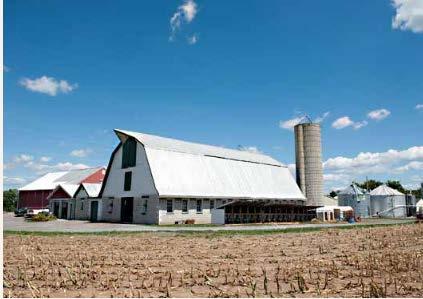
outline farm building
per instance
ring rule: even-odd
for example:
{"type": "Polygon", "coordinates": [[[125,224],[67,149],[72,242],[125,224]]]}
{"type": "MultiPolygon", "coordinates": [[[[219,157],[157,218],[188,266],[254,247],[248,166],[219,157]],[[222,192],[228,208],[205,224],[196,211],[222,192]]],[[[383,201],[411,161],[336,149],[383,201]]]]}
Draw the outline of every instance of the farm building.
{"type": "Polygon", "coordinates": [[[101,187],[101,183],[84,183],[80,184],[59,184],[50,194],[48,198],[50,202],[50,209],[57,218],[65,219],[88,220],[96,221],[98,216],[98,197],[101,187]]]}
{"type": "Polygon", "coordinates": [[[356,216],[363,218],[368,218],[370,215],[370,195],[356,185],[352,184],[346,188],[338,193],[338,202],[340,206],[349,206],[353,208],[356,216]]]}
{"type": "Polygon", "coordinates": [[[381,185],[375,189],[370,192],[370,207],[371,215],[385,216],[392,217],[406,217],[406,203],[404,194],[396,190],[385,185],[381,185]]]}
{"type": "Polygon", "coordinates": [[[100,194],[99,207],[101,214],[98,220],[114,222],[169,224],[184,222],[207,223],[229,223],[304,220],[314,218],[309,209],[314,207],[306,206],[306,200],[291,175],[287,167],[269,156],[207,145],[193,143],[129,131],[114,130],[120,142],[112,153],[100,194]]]}
{"type": "Polygon", "coordinates": [[[105,174],[105,169],[101,166],[96,168],[91,168],[79,170],[65,171],[48,173],[19,189],[19,193],[18,208],[24,207],[31,208],[45,208],[49,206],[49,201],[47,198],[54,189],[60,184],[69,184],[78,185],[81,183],[97,183],[102,182],[105,174]]]}

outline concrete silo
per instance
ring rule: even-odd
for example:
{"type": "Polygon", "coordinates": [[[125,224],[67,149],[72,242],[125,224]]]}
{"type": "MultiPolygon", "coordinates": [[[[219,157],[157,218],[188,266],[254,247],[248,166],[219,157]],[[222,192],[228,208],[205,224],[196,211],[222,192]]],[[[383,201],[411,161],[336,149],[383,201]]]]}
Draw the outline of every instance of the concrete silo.
{"type": "Polygon", "coordinates": [[[321,146],[321,135],[320,124],[316,123],[302,123],[294,126],[295,136],[296,160],[296,177],[297,183],[303,193],[307,199],[307,205],[319,205],[323,197],[323,176],[321,146]]]}

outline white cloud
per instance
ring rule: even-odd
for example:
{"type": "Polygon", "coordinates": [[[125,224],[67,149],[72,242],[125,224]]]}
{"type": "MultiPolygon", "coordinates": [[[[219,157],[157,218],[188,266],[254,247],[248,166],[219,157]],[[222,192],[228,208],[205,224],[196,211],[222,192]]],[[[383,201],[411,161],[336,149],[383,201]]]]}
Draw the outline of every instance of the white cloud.
{"type": "Polygon", "coordinates": [[[40,158],[40,161],[46,163],[44,162],[49,162],[52,158],[51,157],[43,156],[40,158]]]}
{"type": "Polygon", "coordinates": [[[423,104],[417,104],[415,107],[416,110],[422,110],[423,108],[423,104]]]}
{"type": "Polygon", "coordinates": [[[336,181],[341,182],[339,181],[345,182],[349,180],[349,176],[345,174],[334,173],[330,173],[328,174],[324,174],[323,178],[325,182],[326,181],[336,181]]]}
{"type": "Polygon", "coordinates": [[[395,170],[400,173],[412,170],[423,170],[423,161],[412,161],[405,165],[397,168],[395,170]]]}
{"type": "Polygon", "coordinates": [[[280,121],[279,125],[280,127],[281,128],[289,130],[293,130],[296,125],[300,123],[307,118],[304,117],[306,116],[302,116],[300,117],[295,117],[295,118],[284,121],[280,121]]]}
{"type": "Polygon", "coordinates": [[[15,156],[13,161],[16,163],[23,163],[28,162],[33,160],[33,156],[26,154],[21,154],[17,156],[15,156]]]}
{"type": "Polygon", "coordinates": [[[410,160],[423,159],[423,146],[415,146],[409,148],[405,150],[400,151],[391,149],[385,152],[378,152],[374,153],[368,152],[363,152],[359,153],[356,157],[352,158],[338,157],[328,159],[324,164],[325,169],[336,169],[353,168],[357,168],[367,166],[373,166],[379,164],[383,164],[396,162],[404,160],[410,160]]]}
{"type": "Polygon", "coordinates": [[[21,185],[25,183],[26,181],[26,179],[19,177],[12,177],[4,176],[4,183],[8,185],[21,185]]]}
{"type": "Polygon", "coordinates": [[[345,128],[349,126],[351,126],[355,123],[347,116],[346,116],[339,118],[335,120],[332,124],[332,127],[336,129],[341,129],[345,128]]]}
{"type": "Polygon", "coordinates": [[[245,146],[240,146],[238,149],[242,151],[250,152],[251,153],[260,154],[262,153],[257,147],[253,146],[249,146],[243,147],[245,146]]]}
{"type": "Polygon", "coordinates": [[[63,162],[52,165],[39,163],[32,161],[30,161],[24,165],[25,167],[30,169],[34,171],[38,174],[57,171],[66,171],[70,170],[85,169],[90,167],[88,166],[80,163],[74,164],[70,162],[63,162]]]}
{"type": "Polygon", "coordinates": [[[352,127],[357,130],[367,125],[368,124],[367,121],[355,122],[350,119],[350,117],[346,116],[336,119],[332,124],[332,127],[336,129],[343,129],[351,126],[352,127]]]}
{"type": "Polygon", "coordinates": [[[321,116],[317,117],[314,121],[316,123],[320,123],[324,121],[330,114],[330,112],[326,112],[321,116]]]}
{"type": "Polygon", "coordinates": [[[64,80],[59,81],[51,77],[44,76],[35,79],[23,78],[19,83],[27,89],[31,91],[47,94],[51,96],[55,96],[59,93],[63,93],[65,94],[71,92],[79,86],[76,84],[71,84],[64,80]]]}
{"type": "Polygon", "coordinates": [[[415,33],[419,33],[423,32],[423,0],[393,0],[392,4],[396,10],[396,14],[392,21],[392,28],[396,29],[405,30],[403,31],[409,30],[415,33]]]}
{"type": "Polygon", "coordinates": [[[77,149],[72,151],[71,151],[70,155],[75,157],[79,157],[80,158],[88,156],[92,151],[91,149],[77,149]]]}
{"type": "Polygon", "coordinates": [[[367,115],[370,119],[377,120],[377,121],[382,120],[390,115],[392,113],[389,110],[385,109],[377,109],[379,110],[374,110],[369,112],[367,115]]]}
{"type": "Polygon", "coordinates": [[[197,43],[198,41],[198,35],[195,34],[193,35],[192,36],[187,38],[188,44],[193,45],[197,43]]]}
{"type": "Polygon", "coordinates": [[[179,6],[177,10],[173,15],[170,20],[171,34],[169,38],[170,41],[173,41],[176,33],[181,27],[183,21],[184,22],[189,23],[193,21],[198,11],[197,8],[197,4],[192,0],[185,0],[183,4],[179,6]]]}

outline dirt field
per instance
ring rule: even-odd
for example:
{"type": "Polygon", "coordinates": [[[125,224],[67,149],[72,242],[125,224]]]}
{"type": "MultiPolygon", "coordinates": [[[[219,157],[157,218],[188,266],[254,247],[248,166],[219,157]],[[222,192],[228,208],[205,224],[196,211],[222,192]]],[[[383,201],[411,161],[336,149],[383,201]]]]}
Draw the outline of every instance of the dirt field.
{"type": "Polygon", "coordinates": [[[411,225],[344,230],[334,229],[316,232],[261,235],[242,235],[212,236],[205,234],[191,234],[179,235],[160,233],[106,236],[30,236],[8,235],[4,236],[4,297],[49,297],[178,297],[313,297],[317,296],[344,297],[420,297],[423,293],[423,224],[411,225]]]}

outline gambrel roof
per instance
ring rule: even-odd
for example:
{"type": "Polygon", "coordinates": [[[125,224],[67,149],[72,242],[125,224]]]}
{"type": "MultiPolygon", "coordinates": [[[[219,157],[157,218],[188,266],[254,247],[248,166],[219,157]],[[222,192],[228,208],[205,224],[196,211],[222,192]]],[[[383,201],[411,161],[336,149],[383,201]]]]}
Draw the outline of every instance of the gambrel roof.
{"type": "Polygon", "coordinates": [[[186,197],[262,199],[306,200],[298,187],[287,167],[276,160],[266,155],[183,141],[146,134],[115,129],[115,131],[122,143],[129,137],[133,137],[144,147],[148,163],[153,179],[155,187],[159,195],[163,197],[186,197]]]}

